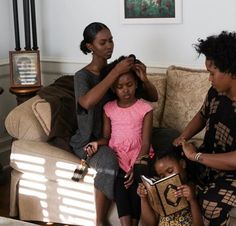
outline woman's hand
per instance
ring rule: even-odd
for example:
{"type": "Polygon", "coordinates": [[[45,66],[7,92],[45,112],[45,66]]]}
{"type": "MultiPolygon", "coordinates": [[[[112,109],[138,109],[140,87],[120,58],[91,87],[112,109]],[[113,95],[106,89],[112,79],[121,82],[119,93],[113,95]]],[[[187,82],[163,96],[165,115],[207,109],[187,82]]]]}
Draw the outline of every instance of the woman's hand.
{"type": "Polygon", "coordinates": [[[176,197],[184,197],[186,198],[188,202],[190,202],[194,200],[195,200],[195,195],[193,190],[192,187],[191,187],[188,185],[182,185],[177,188],[178,190],[174,193],[176,197]]]}
{"type": "Polygon", "coordinates": [[[195,157],[197,153],[197,149],[195,147],[192,143],[187,142],[183,139],[181,142],[182,148],[185,155],[189,160],[194,161],[195,161],[195,157]]]}
{"type": "Polygon", "coordinates": [[[98,148],[98,142],[94,141],[95,142],[91,142],[87,144],[84,148],[84,150],[87,154],[87,157],[91,157],[97,152],[98,148]]]}
{"type": "Polygon", "coordinates": [[[137,193],[140,197],[141,198],[147,198],[147,190],[144,184],[143,183],[139,183],[139,185],[137,189],[137,193]]]}
{"type": "Polygon", "coordinates": [[[134,180],[133,172],[132,168],[127,174],[126,172],[125,179],[126,179],[124,183],[125,188],[128,189],[132,184],[134,180]]]}
{"type": "Polygon", "coordinates": [[[115,71],[115,73],[118,77],[119,76],[123,74],[128,72],[134,65],[134,59],[130,57],[128,57],[122,60],[118,63],[117,64],[113,69],[112,71],[115,71]]]}
{"type": "Polygon", "coordinates": [[[182,145],[182,142],[187,140],[184,138],[186,137],[183,137],[182,135],[180,136],[175,139],[174,138],[173,144],[174,146],[178,146],[182,145]]]}
{"type": "Polygon", "coordinates": [[[135,63],[133,68],[138,76],[143,83],[144,81],[144,83],[148,81],[147,75],[146,72],[146,66],[141,62],[137,63],[135,63]]]}

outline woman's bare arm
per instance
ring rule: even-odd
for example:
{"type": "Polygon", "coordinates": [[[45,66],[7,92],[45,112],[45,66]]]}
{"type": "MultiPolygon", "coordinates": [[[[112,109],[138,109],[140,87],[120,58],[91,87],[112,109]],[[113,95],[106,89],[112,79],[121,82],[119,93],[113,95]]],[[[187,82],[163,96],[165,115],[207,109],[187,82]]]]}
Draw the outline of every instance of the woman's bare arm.
{"type": "Polygon", "coordinates": [[[117,64],[105,78],[95,86],[91,89],[84,95],[79,97],[77,100],[82,107],[86,109],[89,109],[95,106],[103,97],[107,92],[117,78],[122,74],[130,70],[133,64],[133,59],[129,58],[126,58],[117,64]]]}
{"type": "Polygon", "coordinates": [[[236,170],[236,160],[235,162],[236,156],[236,150],[232,150],[231,152],[221,153],[214,154],[214,153],[209,154],[205,153],[201,153],[199,157],[196,159],[197,150],[195,146],[191,143],[189,143],[184,140],[181,141],[183,142],[181,142],[184,153],[187,158],[193,161],[197,161],[202,164],[209,167],[221,170],[236,170]]]}
{"type": "Polygon", "coordinates": [[[111,124],[110,120],[106,115],[104,111],[103,116],[103,137],[98,140],[97,143],[98,141],[98,146],[104,145],[108,145],[109,139],[110,139],[111,131],[111,124]]]}
{"type": "Polygon", "coordinates": [[[138,156],[138,158],[149,153],[150,148],[152,128],[153,120],[153,112],[152,110],[146,114],[143,121],[142,138],[142,144],[140,152],[138,156]]]}
{"type": "Polygon", "coordinates": [[[203,164],[209,167],[221,170],[227,170],[232,171],[236,170],[236,150],[233,151],[225,153],[213,154],[207,154],[203,153],[200,157],[198,161],[203,164]]]}

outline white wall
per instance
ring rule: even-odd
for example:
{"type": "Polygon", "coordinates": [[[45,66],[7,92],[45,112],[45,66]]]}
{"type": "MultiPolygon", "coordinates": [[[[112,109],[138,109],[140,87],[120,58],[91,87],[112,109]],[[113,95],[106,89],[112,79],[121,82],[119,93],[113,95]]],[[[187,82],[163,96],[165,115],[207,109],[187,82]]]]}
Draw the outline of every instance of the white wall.
{"type": "Polygon", "coordinates": [[[14,28],[12,23],[13,21],[12,14],[13,10],[11,5],[12,1],[6,0],[1,0],[0,3],[0,31],[1,35],[0,42],[0,60],[8,58],[8,53],[10,49],[14,48],[14,38],[12,35],[14,31],[14,28]]]}
{"type": "MultiPolygon", "coordinates": [[[[79,48],[84,27],[89,23],[95,21],[100,21],[108,25],[113,33],[115,44],[113,60],[121,55],[126,55],[133,53],[149,67],[156,68],[165,68],[171,64],[199,68],[204,68],[204,57],[198,59],[192,44],[196,42],[198,38],[204,38],[209,35],[216,34],[223,30],[236,30],[236,0],[230,0],[225,1],[219,0],[183,0],[183,22],[180,24],[122,24],[120,18],[120,0],[35,0],[36,7],[38,42],[41,54],[43,78],[45,84],[51,81],[55,74],[66,73],[73,73],[90,60],[90,56],[83,55],[79,48]]],[[[14,34],[12,0],[0,0],[0,29],[1,33],[0,44],[0,86],[3,86],[5,90],[4,95],[0,95],[0,134],[3,129],[2,123],[7,113],[15,104],[15,97],[8,92],[9,86],[8,78],[9,74],[8,65],[8,54],[9,50],[14,50],[15,43],[14,34]]],[[[20,22],[20,30],[21,48],[24,49],[24,34],[22,0],[18,0],[20,22]]]]}
{"type": "Polygon", "coordinates": [[[65,60],[76,62],[88,62],[90,57],[84,55],[80,52],[79,47],[84,27],[89,23],[95,21],[99,21],[103,22],[109,26],[113,34],[115,43],[115,49],[113,58],[123,55],[134,53],[148,65],[156,67],[163,66],[165,67],[171,64],[186,66],[203,67],[203,61],[196,59],[196,54],[192,44],[196,42],[198,38],[204,38],[209,35],[218,33],[222,30],[236,30],[236,0],[230,0],[225,1],[215,0],[183,0],[183,22],[179,24],[121,24],[120,19],[119,7],[120,1],[118,0],[41,0],[39,4],[40,8],[38,13],[40,26],[39,31],[40,46],[43,57],[61,58],[65,60]]]}
{"type": "MultiPolygon", "coordinates": [[[[197,60],[192,44],[196,42],[198,38],[204,38],[208,35],[219,33],[222,30],[236,30],[236,0],[228,0],[224,2],[219,0],[183,0],[183,22],[180,24],[122,24],[120,21],[120,14],[119,10],[120,0],[35,0],[36,6],[38,41],[41,52],[41,58],[45,60],[51,59],[72,62],[86,63],[91,58],[82,54],[79,49],[79,45],[82,38],[82,33],[85,26],[89,23],[95,21],[99,21],[103,22],[109,26],[113,34],[115,43],[115,49],[113,59],[119,56],[134,53],[149,66],[158,67],[173,64],[187,66],[198,66],[202,67],[202,61],[197,60]]],[[[14,49],[14,34],[12,14],[12,1],[8,0],[1,0],[0,7],[0,27],[1,31],[0,48],[0,60],[8,57],[8,51],[14,49]]],[[[24,49],[23,24],[20,20],[21,30],[21,47],[24,49]]],[[[19,10],[19,14],[22,18],[22,0],[18,0],[19,10]]]]}
{"type": "Polygon", "coordinates": [[[9,77],[8,56],[9,50],[13,50],[11,49],[14,48],[14,40],[12,36],[13,32],[11,13],[12,13],[11,1],[7,0],[1,0],[0,3],[0,35],[1,33],[0,40],[0,86],[4,88],[4,92],[0,97],[0,136],[5,133],[4,122],[5,118],[10,109],[15,106],[15,100],[13,96],[9,94],[8,90],[10,81],[9,82],[9,77]]]}

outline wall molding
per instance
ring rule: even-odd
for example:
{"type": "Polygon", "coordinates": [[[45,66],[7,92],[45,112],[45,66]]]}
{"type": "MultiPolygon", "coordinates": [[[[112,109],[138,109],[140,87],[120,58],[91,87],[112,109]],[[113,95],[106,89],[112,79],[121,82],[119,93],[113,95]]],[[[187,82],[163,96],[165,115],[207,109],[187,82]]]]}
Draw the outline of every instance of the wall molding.
{"type": "Polygon", "coordinates": [[[9,60],[7,59],[0,59],[0,78],[10,77],[9,76],[9,60]]]}
{"type": "MultiPolygon", "coordinates": [[[[74,58],[69,58],[49,57],[41,57],[40,61],[41,63],[41,70],[42,74],[73,74],[80,69],[87,65],[90,62],[78,62],[78,60],[74,58]]],[[[151,62],[147,62],[146,64],[148,73],[165,73],[168,67],[175,64],[163,65],[162,63],[156,62],[157,63],[151,62]],[[155,66],[158,65],[160,66],[155,66]]],[[[5,75],[9,75],[9,59],[0,59],[0,68],[1,68],[0,72],[0,76],[5,75]]],[[[176,66],[180,66],[185,67],[194,68],[193,66],[189,65],[178,65],[176,64],[176,66]]]]}
{"type": "Polygon", "coordinates": [[[9,64],[9,59],[5,59],[7,58],[3,59],[0,59],[0,66],[7,65],[9,64]]]}
{"type": "MultiPolygon", "coordinates": [[[[87,65],[90,62],[79,62],[74,59],[58,58],[41,58],[41,69],[43,73],[54,73],[69,74],[73,74],[80,69],[87,65]]],[[[153,64],[147,64],[147,72],[150,73],[165,73],[167,68],[168,67],[162,66],[153,66],[153,64]]]]}

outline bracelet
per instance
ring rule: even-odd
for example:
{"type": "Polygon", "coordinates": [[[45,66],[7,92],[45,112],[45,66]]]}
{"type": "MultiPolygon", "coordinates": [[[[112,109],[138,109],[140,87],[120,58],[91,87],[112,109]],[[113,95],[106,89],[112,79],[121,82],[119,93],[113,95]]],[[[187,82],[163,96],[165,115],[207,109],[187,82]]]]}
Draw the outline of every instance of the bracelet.
{"type": "Polygon", "coordinates": [[[195,155],[195,158],[194,156],[195,161],[199,162],[200,158],[200,157],[202,154],[203,153],[199,152],[195,155]]]}

